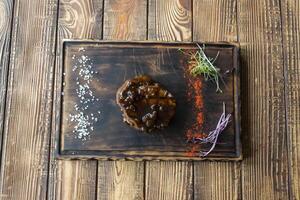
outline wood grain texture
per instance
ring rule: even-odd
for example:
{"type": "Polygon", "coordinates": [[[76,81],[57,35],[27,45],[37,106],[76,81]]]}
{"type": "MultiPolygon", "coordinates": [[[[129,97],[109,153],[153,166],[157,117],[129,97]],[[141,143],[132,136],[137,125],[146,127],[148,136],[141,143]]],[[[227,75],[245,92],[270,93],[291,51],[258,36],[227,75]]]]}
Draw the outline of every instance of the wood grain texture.
{"type": "Polygon", "coordinates": [[[104,23],[103,27],[104,31],[104,39],[109,40],[145,40],[147,31],[146,25],[147,11],[147,0],[106,0],[104,5],[105,9],[104,18],[104,23]]]}
{"type": "Polygon", "coordinates": [[[0,151],[1,149],[2,142],[3,124],[4,120],[5,100],[6,95],[7,79],[8,67],[9,61],[9,57],[10,53],[9,53],[11,37],[11,27],[12,23],[13,7],[13,1],[11,0],[0,0],[0,139],[0,151]]]}
{"type": "Polygon", "coordinates": [[[148,162],[147,165],[145,177],[146,180],[145,185],[146,194],[145,198],[150,200],[154,199],[159,200],[159,199],[163,200],[176,199],[180,200],[189,199],[193,199],[193,175],[192,171],[193,167],[193,162],[148,162]]]}
{"type": "MultiPolygon", "coordinates": [[[[137,162],[119,161],[114,161],[107,163],[109,161],[98,161],[98,177],[97,199],[113,199],[117,200],[122,199],[132,199],[132,197],[139,199],[143,199],[144,195],[144,166],[137,162]],[[132,194],[130,194],[123,188],[129,188],[133,186],[132,194]],[[110,191],[106,191],[107,188],[110,191]]],[[[147,4],[146,0],[105,0],[104,9],[103,39],[108,40],[108,39],[115,40],[145,40],[147,30],[146,26],[147,4]]]]}
{"type": "MultiPolygon", "coordinates": [[[[189,153],[191,146],[186,143],[186,133],[195,123],[197,116],[195,112],[196,103],[194,102],[195,94],[191,93],[189,98],[185,95],[193,89],[187,84],[189,77],[185,74],[190,56],[180,53],[178,49],[188,52],[196,52],[198,47],[193,43],[180,44],[176,43],[146,42],[106,42],[96,41],[92,42],[74,41],[64,42],[63,68],[64,72],[63,80],[64,84],[61,117],[62,116],[59,147],[59,154],[67,158],[84,158],[88,157],[114,159],[119,158],[146,159],[158,159],[179,160],[183,158],[187,160],[199,160],[204,158],[189,153]],[[176,113],[168,128],[148,134],[136,130],[124,123],[122,119],[120,109],[116,102],[116,95],[117,91],[124,81],[141,74],[146,74],[166,88],[176,97],[176,113]],[[74,70],[74,66],[85,68],[77,61],[83,55],[92,61],[92,70],[96,72],[90,80],[89,89],[93,93],[94,98],[100,98],[101,102],[94,102],[84,103],[77,92],[78,82],[82,85],[86,83],[80,76],[80,70],[74,70]],[[76,137],[80,132],[74,132],[79,123],[70,121],[70,117],[80,112],[73,109],[76,104],[83,116],[97,117],[97,122],[87,120],[91,123],[88,127],[89,138],[85,140],[80,139],[76,137]],[[84,52],[77,50],[84,48],[84,52]],[[156,62],[159,56],[160,63],[156,62]],[[100,116],[96,111],[101,111],[100,116]],[[87,106],[86,110],[81,110],[87,106]]],[[[222,86],[222,94],[216,93],[216,86],[200,79],[202,87],[203,115],[206,122],[202,130],[208,132],[216,127],[215,121],[223,110],[222,101],[226,104],[227,113],[235,113],[235,107],[241,104],[233,97],[240,92],[234,79],[240,79],[236,73],[239,69],[237,65],[237,50],[235,46],[226,44],[206,44],[205,52],[208,57],[218,56],[218,60],[213,64],[220,69],[221,74],[227,73],[222,78],[226,88],[222,86]]],[[[240,126],[238,117],[240,114],[238,110],[236,115],[232,117],[232,123],[228,126],[219,139],[219,143],[214,150],[206,159],[236,159],[240,157],[239,140],[239,129],[234,129],[240,126]]],[[[202,151],[208,151],[211,145],[202,145],[202,151]]],[[[87,100],[94,99],[85,94],[87,100]]]]}
{"type": "Polygon", "coordinates": [[[98,169],[98,185],[97,190],[98,192],[97,199],[102,200],[108,200],[131,199],[140,200],[144,199],[144,191],[143,193],[144,185],[144,162],[140,162],[126,161],[122,162],[108,161],[99,162],[98,169]]]}
{"type": "Polygon", "coordinates": [[[18,0],[14,2],[14,14],[13,23],[11,57],[7,95],[6,115],[3,145],[0,187],[0,194],[2,199],[35,199],[40,200],[46,198],[49,147],[50,135],[51,107],[53,65],[54,65],[56,21],[57,11],[57,1],[49,0],[34,1],[18,0]]]}
{"type": "MultiPolygon", "coordinates": [[[[237,31],[236,4],[236,0],[215,0],[211,1],[202,0],[198,1],[194,1],[193,8],[193,41],[228,41],[235,42],[238,36],[237,31]]],[[[202,163],[198,163],[194,162],[194,195],[195,199],[241,199],[240,188],[241,181],[240,180],[240,167],[239,163],[210,162],[202,163]]]]}
{"type": "Polygon", "coordinates": [[[201,162],[197,163],[194,163],[194,199],[227,199],[229,200],[234,199],[241,199],[240,194],[239,187],[241,183],[240,180],[240,163],[220,162],[201,162]]]}
{"type": "MultiPolygon", "coordinates": [[[[180,200],[193,198],[193,184],[192,180],[193,174],[193,166],[192,162],[146,162],[146,177],[145,188],[146,186],[145,195],[146,199],[180,199],[180,200]]],[[[149,5],[148,28],[149,26],[148,38],[152,40],[161,40],[166,41],[170,40],[183,41],[191,41],[192,36],[191,33],[191,25],[192,21],[191,14],[191,0],[169,0],[165,1],[155,0],[150,0],[149,5]]]]}
{"type": "MultiPolygon", "coordinates": [[[[103,7],[102,9],[103,4],[103,0],[93,0],[95,1],[90,0],[86,1],[82,0],[64,0],[60,1],[58,25],[59,29],[58,30],[59,36],[58,34],[60,40],[67,39],[102,39],[102,27],[103,7]]],[[[61,41],[59,43],[61,46],[61,41]]]]}
{"type": "Polygon", "coordinates": [[[193,2],[193,41],[211,41],[215,42],[220,41],[237,42],[237,27],[236,10],[236,6],[237,0],[210,0],[212,1],[204,0],[197,0],[193,2]]]}
{"type": "Polygon", "coordinates": [[[72,199],[88,200],[95,199],[96,193],[96,176],[95,172],[97,171],[97,162],[85,161],[66,161],[64,162],[59,162],[58,167],[58,176],[56,181],[57,189],[56,198],[52,199],[61,199],[63,200],[72,199]]]}
{"type": "Polygon", "coordinates": [[[58,30],[57,49],[55,79],[55,87],[53,110],[52,119],[53,117],[51,144],[51,151],[48,193],[48,199],[93,199],[96,197],[97,161],[58,161],[54,159],[55,149],[55,136],[59,133],[60,111],[61,83],[62,69],[61,60],[62,40],[65,39],[75,38],[82,39],[88,38],[93,39],[101,39],[102,35],[102,12],[103,0],[76,0],[72,1],[66,0],[61,0],[59,7],[58,30]],[[74,192],[74,187],[77,190],[74,192]]]}
{"type": "MultiPolygon", "coordinates": [[[[238,1],[239,36],[242,47],[242,80],[242,85],[245,89],[243,107],[246,124],[243,131],[246,156],[241,172],[238,165],[227,163],[200,163],[194,166],[194,181],[198,180],[199,185],[195,187],[195,198],[212,199],[299,199],[299,154],[299,75],[299,2],[295,0],[194,0],[193,18],[193,40],[221,40],[235,41],[237,37],[234,22],[234,6],[238,1]],[[290,195],[288,195],[288,168],[290,172],[290,195]],[[284,99],[284,90],[288,96],[284,99]],[[287,87],[284,89],[284,79],[287,87]],[[198,6],[203,9],[197,11],[198,6]],[[283,37],[283,50],[281,47],[283,37]]],[[[12,0],[0,0],[0,81],[1,95],[3,86],[8,79],[7,98],[0,185],[0,199],[46,199],[47,171],[49,147],[50,123],[53,67],[55,50],[55,34],[57,1],[51,0],[14,0],[14,11],[13,27],[11,35],[7,15],[13,12],[12,0]],[[9,62],[9,37],[11,37],[11,57],[9,62]],[[9,67],[9,78],[5,76],[9,67]]],[[[121,197],[125,199],[134,196],[124,191],[125,186],[134,185],[137,199],[143,199],[142,166],[125,162],[99,162],[99,169],[96,162],[85,161],[71,162],[56,162],[51,151],[49,192],[48,199],[94,199],[96,186],[98,183],[98,198],[104,198],[108,196],[112,199],[121,197]],[[100,173],[97,184],[95,172],[98,168],[100,173]],[[109,194],[105,192],[117,189],[117,193],[109,194]],[[99,191],[104,191],[105,195],[101,196],[99,191]]],[[[191,164],[187,162],[171,163],[167,162],[151,163],[154,168],[149,168],[146,180],[146,197],[153,196],[158,199],[181,199],[192,198],[191,164]]],[[[102,0],[61,0],[60,11],[64,13],[59,22],[59,34],[66,38],[101,38],[102,28],[102,0]]],[[[188,42],[190,36],[181,35],[189,25],[182,20],[160,17],[153,20],[152,12],[165,3],[161,0],[157,1],[149,0],[149,39],[180,40],[185,37],[188,42]],[[164,27],[180,21],[181,26],[164,27]],[[160,28],[152,25],[159,23],[160,28]]],[[[138,19],[130,18],[135,23],[115,23],[123,26],[111,29],[117,39],[146,39],[136,35],[146,35],[146,24],[139,23],[140,15],[136,14],[138,19]],[[142,25],[141,32],[136,31],[135,24],[142,25]]],[[[51,149],[54,149],[54,137],[51,136],[51,149]]],[[[191,1],[169,1],[178,4],[191,1]]],[[[54,76],[60,77],[61,73],[58,69],[54,76]]],[[[187,12],[179,10],[177,16],[187,12]]],[[[56,112],[53,119],[57,119],[59,114],[56,112]]],[[[59,103],[54,103],[55,112],[59,103]]],[[[112,0],[106,0],[106,4],[110,4],[112,0]]],[[[59,57],[55,63],[59,67],[59,57]]],[[[0,117],[3,109],[0,104],[0,117]]],[[[144,14],[141,19],[147,19],[144,14]]],[[[54,96],[61,96],[58,92],[54,96]]],[[[113,39],[107,34],[108,39],[113,39]]],[[[2,102],[4,96],[0,96],[2,102]]]]}
{"type": "Polygon", "coordinates": [[[291,0],[285,0],[281,2],[282,9],[283,35],[284,57],[285,64],[286,86],[287,102],[286,106],[287,110],[287,128],[289,153],[289,157],[288,157],[290,161],[289,165],[290,173],[290,199],[299,200],[300,198],[300,139],[299,135],[300,125],[300,59],[300,39],[299,35],[300,29],[300,2],[291,0]]]}
{"type": "Polygon", "coordinates": [[[191,0],[166,0],[162,1],[156,0],[149,0],[148,28],[148,39],[151,40],[158,40],[156,39],[167,41],[191,41],[191,29],[192,25],[191,10],[191,0]]]}
{"type": "Polygon", "coordinates": [[[289,199],[288,190],[288,165],[285,118],[284,69],[282,42],[280,1],[276,0],[249,0],[238,2],[239,36],[242,50],[241,51],[243,60],[242,65],[247,76],[245,83],[248,87],[247,92],[248,103],[247,107],[248,113],[248,125],[243,140],[248,155],[244,160],[242,164],[242,189],[243,199],[289,199]]]}

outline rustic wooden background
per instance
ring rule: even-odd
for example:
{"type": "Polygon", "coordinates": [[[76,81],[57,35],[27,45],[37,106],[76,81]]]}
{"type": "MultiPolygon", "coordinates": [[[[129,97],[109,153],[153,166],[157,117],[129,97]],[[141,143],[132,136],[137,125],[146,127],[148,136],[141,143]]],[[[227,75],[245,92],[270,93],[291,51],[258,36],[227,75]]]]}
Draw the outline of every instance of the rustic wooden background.
{"type": "Polygon", "coordinates": [[[76,199],[149,199],[153,200],[192,199],[300,199],[300,46],[300,0],[34,0],[0,0],[0,108],[1,152],[0,199],[26,199],[30,200],[55,199],[71,200],[76,199]],[[245,158],[241,163],[223,162],[149,162],[101,161],[58,161],[54,159],[53,115],[57,115],[57,102],[52,102],[56,82],[55,75],[60,73],[61,40],[65,38],[119,40],[208,41],[236,41],[241,44],[242,64],[242,119],[244,152],[245,158]]]}

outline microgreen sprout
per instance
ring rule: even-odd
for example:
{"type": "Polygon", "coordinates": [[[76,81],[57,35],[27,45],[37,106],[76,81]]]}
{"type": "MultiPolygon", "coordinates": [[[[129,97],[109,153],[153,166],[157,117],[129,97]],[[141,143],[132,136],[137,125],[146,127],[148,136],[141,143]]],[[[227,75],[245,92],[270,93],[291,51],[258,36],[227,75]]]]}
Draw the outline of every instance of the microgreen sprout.
{"type": "MultiPolygon", "coordinates": [[[[219,53],[219,51],[215,58],[208,58],[204,52],[204,50],[205,46],[201,47],[198,43],[197,45],[198,49],[195,54],[191,52],[187,53],[190,57],[189,66],[190,64],[190,73],[194,76],[203,75],[203,76],[206,81],[210,81],[211,80],[215,82],[216,86],[217,87],[216,92],[222,92],[219,85],[219,73],[220,69],[214,66],[214,63],[218,57],[219,53]]],[[[179,48],[179,51],[186,54],[183,50],[179,48]]]]}
{"type": "Polygon", "coordinates": [[[209,150],[207,151],[200,151],[200,156],[204,157],[208,155],[215,147],[219,136],[227,126],[230,121],[231,115],[232,114],[227,114],[226,116],[226,111],[225,104],[223,101],[223,112],[221,115],[215,130],[209,132],[209,133],[206,137],[194,138],[193,139],[194,142],[203,143],[207,144],[208,143],[212,144],[209,150]]]}

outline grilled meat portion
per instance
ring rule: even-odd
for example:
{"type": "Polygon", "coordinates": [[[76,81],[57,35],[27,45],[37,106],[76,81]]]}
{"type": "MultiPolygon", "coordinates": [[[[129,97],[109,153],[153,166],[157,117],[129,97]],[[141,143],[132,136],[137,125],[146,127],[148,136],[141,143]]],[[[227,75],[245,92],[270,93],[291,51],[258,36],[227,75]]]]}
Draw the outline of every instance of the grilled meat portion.
{"type": "Polygon", "coordinates": [[[144,75],[142,76],[138,76],[130,80],[127,80],[118,90],[116,95],[116,99],[117,103],[120,107],[123,114],[124,122],[128,123],[131,126],[141,131],[150,132],[156,129],[162,129],[167,127],[172,117],[174,116],[176,107],[176,103],[175,99],[172,94],[163,88],[162,88],[160,84],[153,81],[149,76],[144,75]]]}

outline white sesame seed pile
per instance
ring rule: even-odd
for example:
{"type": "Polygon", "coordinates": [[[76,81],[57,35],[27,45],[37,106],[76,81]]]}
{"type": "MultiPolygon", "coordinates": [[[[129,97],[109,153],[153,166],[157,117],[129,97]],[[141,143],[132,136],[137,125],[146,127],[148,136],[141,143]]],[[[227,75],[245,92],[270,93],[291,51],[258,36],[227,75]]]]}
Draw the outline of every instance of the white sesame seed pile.
{"type": "MultiPolygon", "coordinates": [[[[76,74],[76,93],[80,103],[74,105],[73,113],[70,113],[69,116],[68,121],[72,122],[74,125],[73,133],[75,134],[75,138],[81,139],[82,140],[86,140],[90,138],[90,134],[94,129],[94,123],[98,121],[101,112],[99,111],[94,113],[86,111],[92,103],[93,104],[100,100],[94,96],[93,92],[90,87],[90,85],[93,80],[94,74],[98,73],[93,70],[93,63],[89,57],[83,54],[80,56],[73,55],[71,60],[74,60],[74,64],[72,68],[72,72],[76,74]]],[[[80,48],[78,52],[85,52],[85,48],[80,48]]]]}

